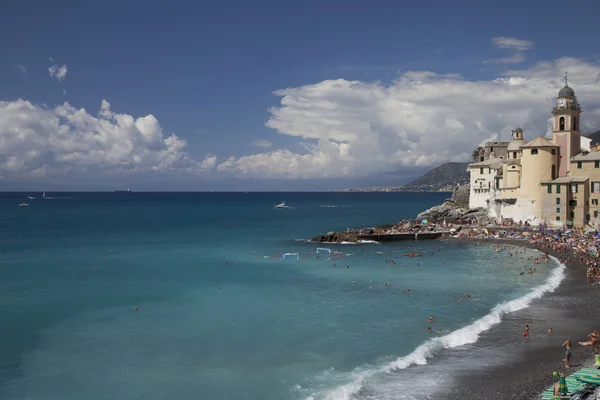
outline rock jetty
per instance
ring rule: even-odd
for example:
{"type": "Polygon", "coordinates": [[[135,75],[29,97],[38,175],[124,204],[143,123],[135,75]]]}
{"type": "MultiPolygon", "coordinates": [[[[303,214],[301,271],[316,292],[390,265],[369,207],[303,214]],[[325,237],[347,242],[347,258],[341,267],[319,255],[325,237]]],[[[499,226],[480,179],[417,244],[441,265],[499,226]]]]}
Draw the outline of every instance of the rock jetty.
{"type": "Polygon", "coordinates": [[[461,231],[462,224],[470,224],[488,221],[487,210],[483,208],[469,209],[469,185],[456,185],[451,198],[445,200],[443,204],[432,207],[418,215],[416,221],[410,220],[404,220],[397,224],[389,224],[366,230],[353,230],[349,229],[345,232],[332,232],[312,238],[313,242],[327,243],[358,242],[364,240],[387,241],[416,240],[436,239],[451,232],[461,231]],[[425,219],[426,223],[420,224],[425,219]]]}

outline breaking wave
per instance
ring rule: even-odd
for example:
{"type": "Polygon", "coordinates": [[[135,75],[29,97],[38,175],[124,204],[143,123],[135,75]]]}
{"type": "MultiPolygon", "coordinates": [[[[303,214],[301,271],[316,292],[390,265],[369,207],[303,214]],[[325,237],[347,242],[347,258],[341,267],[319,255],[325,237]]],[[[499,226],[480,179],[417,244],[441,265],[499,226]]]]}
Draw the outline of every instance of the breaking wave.
{"type": "Polygon", "coordinates": [[[527,308],[533,300],[537,299],[557,289],[565,276],[565,265],[561,263],[555,257],[549,256],[559,264],[550,274],[544,284],[538,286],[522,297],[502,303],[493,308],[489,313],[470,324],[445,335],[427,340],[409,354],[380,367],[371,369],[351,372],[351,381],[329,390],[311,395],[306,399],[348,400],[353,398],[363,387],[366,380],[378,374],[384,374],[402,370],[414,365],[425,365],[429,359],[445,349],[453,348],[477,342],[481,334],[500,322],[505,315],[527,308]]]}

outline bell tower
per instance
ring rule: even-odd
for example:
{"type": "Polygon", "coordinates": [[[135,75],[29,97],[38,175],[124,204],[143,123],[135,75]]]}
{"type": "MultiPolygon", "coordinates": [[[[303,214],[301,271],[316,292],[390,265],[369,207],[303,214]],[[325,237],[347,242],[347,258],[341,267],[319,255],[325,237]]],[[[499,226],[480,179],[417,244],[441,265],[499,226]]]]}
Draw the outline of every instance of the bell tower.
{"type": "Polygon", "coordinates": [[[565,85],[559,92],[556,101],[556,106],[552,109],[553,140],[559,147],[559,161],[558,176],[565,176],[569,173],[570,167],[570,159],[581,152],[580,141],[581,141],[580,126],[580,118],[581,110],[573,89],[568,86],[568,75],[565,71],[565,85]]]}

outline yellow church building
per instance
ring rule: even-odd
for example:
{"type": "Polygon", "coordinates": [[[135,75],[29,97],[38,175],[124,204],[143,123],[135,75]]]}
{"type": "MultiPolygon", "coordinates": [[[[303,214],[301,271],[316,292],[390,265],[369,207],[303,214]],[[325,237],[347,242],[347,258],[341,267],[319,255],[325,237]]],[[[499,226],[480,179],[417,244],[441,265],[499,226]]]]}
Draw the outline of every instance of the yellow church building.
{"type": "Polygon", "coordinates": [[[473,208],[482,207],[487,208],[489,217],[496,219],[511,219],[537,225],[541,223],[556,227],[573,226],[580,227],[587,226],[598,227],[600,207],[600,152],[590,148],[590,139],[580,135],[580,116],[582,112],[574,91],[568,84],[565,76],[565,86],[559,91],[555,106],[552,110],[552,140],[541,136],[528,141],[525,140],[523,131],[520,127],[512,131],[512,140],[508,142],[489,142],[480,150],[478,161],[468,165],[470,176],[470,191],[469,206],[473,208]]]}

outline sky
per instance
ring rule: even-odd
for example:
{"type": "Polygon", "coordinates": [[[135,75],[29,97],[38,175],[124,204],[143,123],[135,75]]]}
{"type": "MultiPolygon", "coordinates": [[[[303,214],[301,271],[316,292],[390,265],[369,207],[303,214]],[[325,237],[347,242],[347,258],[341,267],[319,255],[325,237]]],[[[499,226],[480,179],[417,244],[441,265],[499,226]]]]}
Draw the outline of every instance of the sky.
{"type": "Polygon", "coordinates": [[[260,1],[185,2],[181,1],[53,1],[7,0],[0,2],[0,190],[110,190],[121,187],[136,190],[322,190],[339,188],[400,185],[447,161],[468,161],[473,148],[489,139],[510,140],[510,130],[520,125],[527,139],[549,135],[549,115],[559,89],[564,85],[565,69],[584,111],[581,123],[583,132],[600,130],[600,34],[597,29],[600,2],[592,0],[529,2],[507,0],[496,2],[470,0],[386,1],[260,1]]]}

